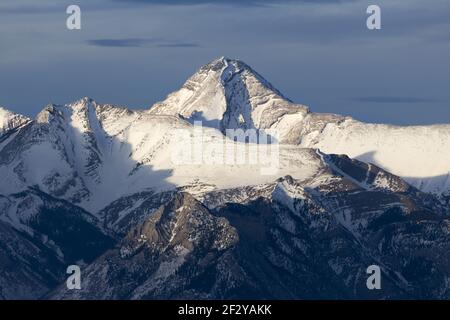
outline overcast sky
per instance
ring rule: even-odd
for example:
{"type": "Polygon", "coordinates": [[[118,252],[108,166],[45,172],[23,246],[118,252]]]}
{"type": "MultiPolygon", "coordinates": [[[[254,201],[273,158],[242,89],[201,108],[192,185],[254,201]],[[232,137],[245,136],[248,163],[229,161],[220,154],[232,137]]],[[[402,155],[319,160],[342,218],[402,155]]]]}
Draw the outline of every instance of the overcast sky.
{"type": "Polygon", "coordinates": [[[410,124],[450,123],[450,0],[371,0],[286,0],[282,1],[202,0],[86,0],[82,1],[48,0],[0,0],[0,105],[13,111],[33,116],[49,103],[64,104],[88,95],[101,103],[118,104],[140,109],[147,108],[181,86],[185,80],[201,66],[220,56],[242,59],[293,101],[309,105],[313,111],[338,113],[352,116],[362,121],[410,124]],[[378,4],[382,10],[382,30],[371,31],[366,28],[366,9],[369,4],[378,4]],[[82,12],[82,29],[74,31],[66,29],[66,7],[71,4],[80,5],[82,12]]]}

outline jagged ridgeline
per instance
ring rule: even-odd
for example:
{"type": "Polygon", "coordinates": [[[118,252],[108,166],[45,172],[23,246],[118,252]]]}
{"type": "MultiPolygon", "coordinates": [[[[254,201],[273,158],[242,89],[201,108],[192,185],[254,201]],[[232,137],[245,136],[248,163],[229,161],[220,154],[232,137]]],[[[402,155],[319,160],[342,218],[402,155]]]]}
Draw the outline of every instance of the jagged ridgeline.
{"type": "MultiPolygon", "coordinates": [[[[290,101],[261,76],[241,61],[219,58],[201,68],[180,89],[145,111],[103,104],[86,97],[68,105],[48,105],[32,120],[0,107],[0,299],[59,299],[237,299],[244,298],[267,299],[352,299],[431,298],[448,299],[449,258],[450,125],[406,127],[363,123],[349,117],[314,113],[307,107],[290,101]],[[261,163],[186,163],[173,161],[174,150],[181,150],[187,144],[176,135],[180,129],[195,137],[198,121],[203,122],[201,145],[208,147],[223,139],[228,129],[276,131],[279,144],[277,170],[263,174],[261,163]],[[65,283],[66,269],[72,263],[81,267],[82,285],[81,290],[68,290],[65,283]],[[366,268],[373,264],[382,267],[383,290],[368,290],[366,268]]],[[[240,151],[252,143],[231,142],[240,151]]]]}

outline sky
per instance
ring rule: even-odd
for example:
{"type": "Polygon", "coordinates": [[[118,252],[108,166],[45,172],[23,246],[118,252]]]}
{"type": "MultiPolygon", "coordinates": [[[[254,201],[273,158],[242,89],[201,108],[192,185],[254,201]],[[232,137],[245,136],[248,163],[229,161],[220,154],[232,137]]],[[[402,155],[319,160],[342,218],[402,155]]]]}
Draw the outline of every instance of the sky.
{"type": "Polygon", "coordinates": [[[100,103],[108,103],[138,109],[148,108],[178,88],[203,65],[221,56],[243,60],[292,101],[308,105],[315,112],[328,112],[348,115],[367,122],[409,125],[419,124],[450,123],[450,1],[446,0],[280,0],[81,0],[0,0],[0,105],[12,111],[34,117],[48,103],[65,104],[88,95],[100,103]],[[73,3],[81,7],[81,30],[67,30],[66,25],[66,8],[73,3]],[[368,30],[366,26],[367,8],[372,3],[381,7],[381,30],[368,30]]]}

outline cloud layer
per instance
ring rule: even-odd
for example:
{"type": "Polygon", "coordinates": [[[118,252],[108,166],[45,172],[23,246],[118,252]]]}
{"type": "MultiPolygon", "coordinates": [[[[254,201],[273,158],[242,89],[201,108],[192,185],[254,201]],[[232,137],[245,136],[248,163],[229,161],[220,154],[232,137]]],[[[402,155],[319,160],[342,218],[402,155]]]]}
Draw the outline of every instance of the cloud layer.
{"type": "Polygon", "coordinates": [[[120,39],[91,39],[86,41],[87,45],[102,47],[164,47],[170,47],[177,48],[175,47],[189,48],[193,48],[200,47],[197,43],[180,42],[176,42],[158,39],[134,38],[122,38],[120,39]]]}

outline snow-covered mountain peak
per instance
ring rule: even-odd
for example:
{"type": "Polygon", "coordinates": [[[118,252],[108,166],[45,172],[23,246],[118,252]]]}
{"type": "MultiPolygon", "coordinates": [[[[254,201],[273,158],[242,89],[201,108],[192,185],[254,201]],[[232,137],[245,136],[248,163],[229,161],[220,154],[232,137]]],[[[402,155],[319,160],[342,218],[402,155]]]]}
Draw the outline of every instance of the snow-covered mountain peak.
{"type": "Polygon", "coordinates": [[[21,126],[30,121],[30,119],[26,117],[19,114],[14,113],[5,108],[0,106],[0,134],[1,134],[10,130],[16,129],[16,128],[21,126]]]}
{"type": "Polygon", "coordinates": [[[2,118],[7,115],[11,113],[13,112],[11,112],[5,108],[1,106],[0,107],[0,117],[2,118]]]}
{"type": "Polygon", "coordinates": [[[118,126],[121,123],[129,124],[127,116],[139,114],[139,111],[133,111],[129,109],[116,106],[99,104],[93,99],[89,97],[84,97],[68,104],[61,105],[51,104],[48,105],[37,115],[36,120],[37,123],[58,124],[64,123],[64,127],[67,126],[79,129],[81,132],[93,130],[92,125],[97,126],[105,119],[108,123],[116,121],[118,126]]]}
{"type": "Polygon", "coordinates": [[[93,105],[98,104],[91,98],[86,96],[80,99],[66,105],[68,108],[75,109],[86,109],[93,105]]]}
{"type": "MultiPolygon", "coordinates": [[[[214,60],[200,68],[191,78],[195,78],[205,73],[209,72],[216,73],[218,78],[223,86],[230,82],[233,77],[242,73],[246,73],[247,75],[255,78],[264,86],[269,90],[273,91],[280,96],[284,96],[277,90],[271,84],[248,65],[244,62],[240,60],[236,59],[231,59],[223,56],[214,60]]],[[[282,97],[286,99],[288,98],[282,97]]]]}
{"type": "Polygon", "coordinates": [[[47,124],[51,123],[54,118],[55,120],[55,117],[61,117],[62,115],[61,106],[59,106],[55,104],[49,104],[43,108],[37,115],[35,119],[35,122],[39,124],[47,124]]]}
{"type": "MultiPolygon", "coordinates": [[[[18,137],[1,135],[0,150],[4,161],[0,165],[0,172],[7,182],[0,191],[6,194],[17,192],[30,185],[39,185],[43,191],[82,205],[85,209],[96,210],[124,194],[160,187],[184,186],[195,180],[210,181],[218,174],[228,178],[222,181],[215,181],[215,187],[236,186],[235,180],[245,175],[250,183],[265,183],[280,177],[259,177],[260,168],[240,166],[212,166],[199,171],[196,164],[177,166],[170,162],[173,147],[180,149],[187,143],[180,140],[175,129],[186,129],[192,134],[197,131],[191,123],[200,119],[206,128],[205,143],[212,143],[218,137],[227,129],[242,129],[275,130],[282,145],[280,174],[292,174],[296,179],[296,165],[289,163],[283,164],[284,159],[295,159],[304,164],[304,159],[288,150],[294,146],[321,150],[327,154],[344,154],[375,165],[403,178],[421,190],[439,194],[450,191],[449,147],[450,126],[402,127],[366,124],[343,116],[310,112],[307,107],[293,103],[286,99],[266,81],[242,61],[221,57],[204,66],[188,80],[182,88],[149,110],[138,111],[106,104],[100,104],[88,97],[63,105],[47,105],[29,126],[17,131],[18,137]],[[102,199],[93,205],[87,203],[95,198],[102,199]],[[254,171],[254,179],[249,179],[249,169],[254,171]]],[[[373,166],[361,168],[359,164],[350,164],[358,174],[355,184],[378,190],[392,185],[388,179],[373,166]]],[[[317,160],[306,166],[317,168],[317,160]]],[[[324,166],[340,167],[335,162],[324,166]]],[[[304,165],[298,171],[304,171],[304,165]]]]}
{"type": "Polygon", "coordinates": [[[222,57],[214,61],[220,61],[223,65],[221,74],[221,78],[223,85],[231,81],[234,76],[244,73],[246,76],[254,78],[258,83],[258,85],[262,85],[264,87],[269,91],[271,91],[282,99],[289,100],[268,81],[248,65],[244,62],[240,60],[222,57]]]}
{"type": "Polygon", "coordinates": [[[54,103],[49,104],[42,109],[37,116],[36,119],[37,122],[47,122],[51,121],[52,117],[56,116],[65,117],[75,112],[86,112],[90,109],[95,110],[99,104],[91,98],[87,97],[83,97],[83,98],[67,104],[52,104],[54,103]]]}
{"type": "Polygon", "coordinates": [[[150,110],[151,114],[181,115],[192,121],[202,121],[204,126],[214,127],[221,130],[241,128],[246,129],[254,128],[261,129],[268,129],[284,115],[293,113],[306,114],[309,110],[304,106],[296,105],[286,98],[266,80],[245,63],[241,61],[222,57],[203,66],[192,76],[186,82],[181,89],[171,94],[162,102],[155,104],[150,110]]]}

